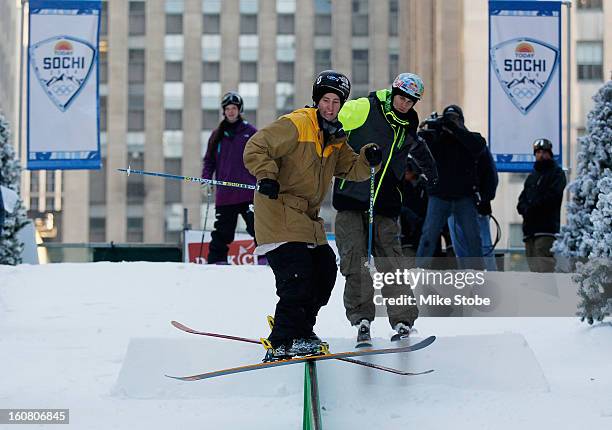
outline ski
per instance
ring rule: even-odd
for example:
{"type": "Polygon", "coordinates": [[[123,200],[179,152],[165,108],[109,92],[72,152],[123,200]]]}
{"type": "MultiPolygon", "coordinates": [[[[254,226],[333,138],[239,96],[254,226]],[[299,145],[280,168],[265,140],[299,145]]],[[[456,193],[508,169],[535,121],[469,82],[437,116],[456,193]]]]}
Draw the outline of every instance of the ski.
{"type": "Polygon", "coordinates": [[[307,356],[269,362],[259,363],[230,368],[194,375],[182,377],[167,375],[167,377],[183,381],[193,381],[213,378],[215,377],[239,373],[256,370],[312,361],[321,361],[333,359],[357,357],[362,356],[409,352],[419,350],[425,348],[435,341],[436,336],[431,336],[413,345],[395,348],[371,349],[366,349],[358,351],[354,351],[307,356]]]}
{"type": "MultiPolygon", "coordinates": [[[[261,345],[261,341],[247,338],[229,335],[207,332],[199,331],[191,328],[177,321],[171,321],[171,324],[178,329],[192,334],[213,337],[261,345]]],[[[415,376],[433,372],[433,369],[420,372],[409,372],[385,366],[379,364],[375,364],[351,358],[348,358],[337,358],[338,360],[355,364],[403,376],[415,376]]],[[[270,322],[270,317],[268,317],[268,323],[272,326],[273,323],[270,322]]]]}

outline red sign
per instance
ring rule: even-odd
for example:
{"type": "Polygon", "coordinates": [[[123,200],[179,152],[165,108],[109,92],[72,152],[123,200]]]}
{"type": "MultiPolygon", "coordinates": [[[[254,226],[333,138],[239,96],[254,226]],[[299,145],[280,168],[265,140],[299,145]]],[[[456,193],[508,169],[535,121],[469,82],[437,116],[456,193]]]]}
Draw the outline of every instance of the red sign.
{"type": "MultiPolygon", "coordinates": [[[[258,256],[253,254],[255,247],[255,242],[251,239],[249,240],[236,240],[229,245],[228,256],[228,263],[234,265],[240,265],[244,264],[251,265],[258,265],[258,256]]],[[[206,264],[209,251],[209,242],[188,242],[188,249],[189,263],[206,264]]]]}

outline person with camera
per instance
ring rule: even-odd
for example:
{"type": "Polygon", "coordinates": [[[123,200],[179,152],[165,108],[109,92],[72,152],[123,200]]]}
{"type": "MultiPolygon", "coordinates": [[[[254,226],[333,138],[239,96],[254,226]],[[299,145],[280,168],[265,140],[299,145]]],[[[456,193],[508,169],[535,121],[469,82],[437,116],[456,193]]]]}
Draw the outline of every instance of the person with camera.
{"type": "MultiPolygon", "coordinates": [[[[402,198],[401,189],[406,169],[407,158],[410,153],[427,179],[436,181],[437,175],[434,161],[424,141],[417,137],[418,116],[413,107],[422,97],[424,90],[423,82],[419,76],[411,73],[402,73],[396,77],[390,88],[371,92],[368,96],[346,102],[338,116],[349,134],[348,143],[356,152],[369,142],[376,142],[382,149],[383,166],[375,178],[373,231],[371,248],[377,270],[381,272],[394,272],[402,267],[401,260],[402,252],[398,219],[402,208],[402,198]]],[[[340,270],[345,277],[344,304],[348,320],[358,331],[358,344],[368,345],[370,325],[375,316],[374,291],[371,278],[363,263],[368,257],[370,183],[336,179],[333,194],[333,205],[337,212],[335,224],[336,242],[340,256],[340,270]]],[[[407,335],[418,315],[417,306],[386,306],[391,326],[397,333],[396,339],[407,335]]],[[[402,286],[385,285],[381,292],[385,298],[396,298],[411,291],[402,286]]]]}
{"type": "MultiPolygon", "coordinates": [[[[243,106],[243,99],[238,93],[231,91],[223,96],[221,103],[223,118],[217,129],[213,130],[208,143],[203,165],[202,178],[207,179],[212,179],[214,175],[217,180],[238,182],[248,184],[255,184],[255,179],[246,169],[242,160],[242,156],[247,140],[256,132],[256,128],[242,118],[243,106]]],[[[211,236],[208,258],[208,264],[228,264],[228,246],[233,242],[239,214],[244,219],[247,232],[254,237],[254,215],[250,207],[253,202],[253,191],[246,189],[238,189],[230,187],[217,187],[215,195],[215,204],[216,218],[211,236]]]]}
{"type": "Polygon", "coordinates": [[[555,237],[560,228],[560,215],[563,193],[566,183],[566,176],[562,169],[553,159],[552,142],[545,138],[539,138],[533,144],[533,149],[536,160],[532,171],[526,179],[523,190],[519,196],[517,210],[523,217],[523,232],[527,261],[531,272],[554,272],[555,260],[551,250],[555,237]]]}
{"type": "MultiPolygon", "coordinates": [[[[495,197],[496,191],[499,181],[498,175],[494,159],[487,145],[485,145],[485,149],[478,159],[477,164],[478,189],[476,202],[478,215],[478,224],[480,229],[482,252],[485,268],[489,271],[494,271],[498,269],[495,260],[494,246],[492,242],[490,230],[490,221],[492,214],[491,202],[495,197]]],[[[467,240],[460,224],[456,222],[454,215],[449,216],[448,224],[451,239],[456,257],[467,257],[468,253],[466,245],[467,240]]]]}
{"type": "Polygon", "coordinates": [[[478,185],[478,161],[485,150],[486,144],[484,138],[478,133],[469,131],[465,126],[463,112],[459,106],[453,104],[445,107],[442,116],[433,115],[425,121],[419,135],[425,139],[437,164],[439,179],[437,184],[429,188],[429,200],[426,218],[417,253],[417,264],[421,267],[430,267],[439,235],[452,214],[455,222],[461,229],[465,238],[465,255],[457,260],[460,269],[468,268],[479,269],[483,268],[481,237],[478,221],[477,199],[478,185]]]}
{"type": "Polygon", "coordinates": [[[323,219],[319,217],[320,208],[334,176],[354,181],[368,180],[371,166],[378,170],[381,160],[381,149],[374,143],[363,146],[358,154],[347,144],[343,124],[338,121],[338,112],[349,96],[350,82],[346,76],[332,69],[320,73],[314,82],[312,92],[313,106],[295,110],[258,131],[247,143],[244,153],[244,164],[257,179],[258,191],[255,195],[255,230],[258,243],[257,255],[265,254],[276,278],[276,287],[279,298],[276,308],[273,329],[268,339],[272,346],[264,360],[274,360],[300,355],[317,354],[320,350],[322,342],[313,331],[318,312],[328,301],[335,283],[337,271],[336,255],[327,242],[323,219]]]}

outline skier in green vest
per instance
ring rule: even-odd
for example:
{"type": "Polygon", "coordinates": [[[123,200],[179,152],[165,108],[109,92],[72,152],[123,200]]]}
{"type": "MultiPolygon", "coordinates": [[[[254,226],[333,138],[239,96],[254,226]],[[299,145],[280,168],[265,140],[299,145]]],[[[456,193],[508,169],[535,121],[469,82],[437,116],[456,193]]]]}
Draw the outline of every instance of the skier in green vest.
{"type": "MultiPolygon", "coordinates": [[[[417,137],[418,116],[413,107],[423,96],[424,86],[421,78],[417,74],[403,73],[396,77],[390,89],[383,89],[372,92],[366,97],[349,101],[343,105],[338,117],[348,135],[348,144],[357,152],[369,142],[375,142],[381,147],[383,154],[381,169],[375,176],[372,251],[377,272],[393,272],[402,267],[401,256],[400,229],[398,221],[402,205],[402,183],[409,153],[429,182],[437,181],[435,162],[425,142],[417,137]]],[[[346,280],[344,295],[344,302],[347,318],[358,331],[357,346],[370,346],[370,325],[375,316],[374,289],[371,276],[362,262],[368,258],[368,214],[370,194],[370,181],[354,182],[343,179],[335,179],[332,205],[338,211],[335,224],[336,241],[340,257],[340,269],[346,280]]],[[[386,306],[390,324],[396,332],[391,340],[398,340],[407,336],[418,315],[418,307],[409,305],[386,306]]],[[[403,285],[385,285],[381,291],[384,298],[398,298],[405,294],[412,295],[410,288],[403,285]]]]}

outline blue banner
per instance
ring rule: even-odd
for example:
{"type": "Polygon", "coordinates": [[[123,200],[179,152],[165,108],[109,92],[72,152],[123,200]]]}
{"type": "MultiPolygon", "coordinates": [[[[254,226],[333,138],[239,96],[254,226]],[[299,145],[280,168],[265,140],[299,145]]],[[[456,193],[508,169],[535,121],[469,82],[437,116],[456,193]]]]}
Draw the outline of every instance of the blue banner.
{"type": "Polygon", "coordinates": [[[512,1],[489,1],[489,144],[499,171],[514,172],[526,172],[531,170],[535,159],[531,145],[536,139],[546,138],[552,141],[555,160],[562,166],[562,140],[561,65],[561,1],[538,1],[516,0],[512,1]]]}
{"type": "Polygon", "coordinates": [[[100,164],[98,54],[101,1],[58,0],[50,1],[30,0],[27,90],[27,166],[28,170],[49,169],[100,169],[100,164]]]}

